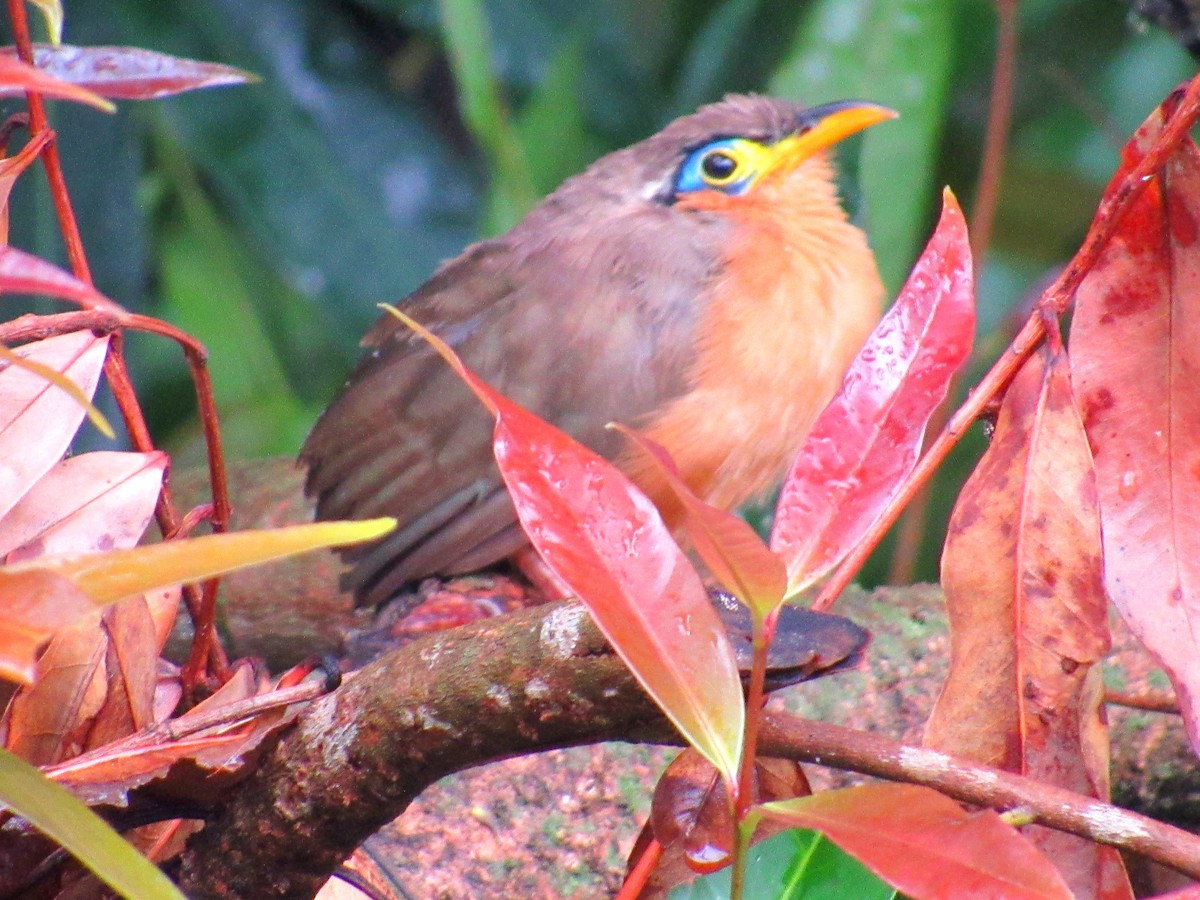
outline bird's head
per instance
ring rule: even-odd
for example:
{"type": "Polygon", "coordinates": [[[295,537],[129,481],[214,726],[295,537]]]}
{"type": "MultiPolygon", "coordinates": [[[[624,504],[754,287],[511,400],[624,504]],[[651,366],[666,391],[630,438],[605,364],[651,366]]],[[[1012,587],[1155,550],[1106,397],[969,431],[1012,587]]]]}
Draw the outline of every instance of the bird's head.
{"type": "MultiPolygon", "coordinates": [[[[896,116],[895,112],[885,107],[862,101],[840,101],[816,107],[796,110],[794,114],[772,115],[760,124],[769,126],[765,132],[742,135],[718,135],[687,151],[677,171],[669,194],[664,198],[669,202],[695,202],[693,195],[699,192],[711,192],[737,197],[787,178],[804,163],[839,141],[872,125],[896,116]]],[[[771,105],[761,111],[779,111],[779,101],[767,101],[771,105]]],[[[734,103],[728,102],[707,109],[723,111],[734,103]]],[[[704,120],[705,110],[693,118],[704,120]]]]}

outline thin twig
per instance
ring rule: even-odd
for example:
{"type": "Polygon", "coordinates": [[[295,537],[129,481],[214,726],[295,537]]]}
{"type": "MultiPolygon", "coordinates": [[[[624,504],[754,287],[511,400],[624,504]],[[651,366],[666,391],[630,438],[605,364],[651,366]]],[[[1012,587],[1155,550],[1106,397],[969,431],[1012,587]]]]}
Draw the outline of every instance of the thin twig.
{"type": "Polygon", "coordinates": [[[1180,708],[1176,697],[1172,694],[1165,692],[1160,693],[1155,692],[1130,693],[1106,688],[1104,694],[1104,699],[1106,703],[1119,705],[1142,710],[1170,714],[1180,714],[1180,708]]]}
{"type": "Polygon", "coordinates": [[[1083,795],[987,766],[975,764],[930,749],[903,744],[875,734],[773,712],[765,719],[761,745],[764,753],[929,787],[960,801],[1001,811],[1022,808],[1036,823],[1098,842],[1139,853],[1193,878],[1200,878],[1200,836],[1083,795]]]}

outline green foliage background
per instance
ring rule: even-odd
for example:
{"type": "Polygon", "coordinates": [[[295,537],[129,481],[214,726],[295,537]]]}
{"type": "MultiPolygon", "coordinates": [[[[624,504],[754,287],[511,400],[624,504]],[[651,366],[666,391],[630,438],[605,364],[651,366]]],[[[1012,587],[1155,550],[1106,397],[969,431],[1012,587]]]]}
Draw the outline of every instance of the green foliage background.
{"type": "MultiPolygon", "coordinates": [[[[60,105],[55,112],[67,174],[98,285],[121,303],[182,325],[208,344],[231,457],[293,452],[348,370],[378,302],[400,299],[472,239],[501,230],[541,195],[599,155],[647,135],[674,117],[731,91],[770,91],[818,103],[853,95],[889,104],[903,114],[845,151],[848,198],[868,230],[893,293],[928,233],[941,184],[951,184],[969,211],[980,161],[995,41],[995,10],[984,0],[347,0],[67,0],[65,41],[77,44],[126,44],[236,65],[262,75],[262,83],[149,103],[124,103],[114,118],[60,105]]],[[[1137,24],[1120,0],[1028,0],[1021,4],[1021,45],[1014,120],[993,244],[981,272],[981,363],[1000,351],[1014,305],[1077,247],[1124,138],[1195,65],[1166,35],[1137,24]]],[[[154,424],[181,462],[198,458],[190,383],[175,348],[154,339],[134,338],[134,362],[154,424]]],[[[25,178],[15,199],[13,244],[53,258],[62,258],[42,188],[25,178]]],[[[943,519],[979,439],[946,474],[935,514],[943,519]]],[[[932,577],[939,538],[934,528],[921,575],[932,577]]]]}

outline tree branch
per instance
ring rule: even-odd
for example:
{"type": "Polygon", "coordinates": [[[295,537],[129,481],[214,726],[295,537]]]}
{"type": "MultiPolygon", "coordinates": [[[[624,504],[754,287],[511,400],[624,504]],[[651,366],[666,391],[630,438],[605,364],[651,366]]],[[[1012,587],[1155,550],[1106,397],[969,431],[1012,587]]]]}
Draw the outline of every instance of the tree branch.
{"type": "MultiPolygon", "coordinates": [[[[674,742],[674,735],[581,610],[574,604],[555,604],[431,635],[368,665],[337,692],[313,704],[252,780],[228,798],[209,824],[189,845],[182,860],[181,885],[195,898],[310,897],[360,842],[401,813],[425,787],[447,774],[495,759],[532,751],[614,739],[674,742]]],[[[1077,794],[865,732],[773,712],[763,735],[761,752],[932,786],[962,801],[1003,810],[1021,807],[1042,824],[1138,852],[1194,877],[1200,877],[1200,838],[1156,821],[1077,794]]]]}

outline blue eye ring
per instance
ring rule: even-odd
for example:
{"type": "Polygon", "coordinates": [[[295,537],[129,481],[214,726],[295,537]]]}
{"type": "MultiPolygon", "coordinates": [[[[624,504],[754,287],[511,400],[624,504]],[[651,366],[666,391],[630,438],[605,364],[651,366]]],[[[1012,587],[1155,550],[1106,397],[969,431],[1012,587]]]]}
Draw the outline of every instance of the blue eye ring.
{"type": "Polygon", "coordinates": [[[753,181],[754,165],[745,152],[745,139],[726,138],[713,141],[694,150],[689,154],[679,171],[674,187],[677,194],[708,190],[717,190],[730,195],[741,195],[753,181]]]}

